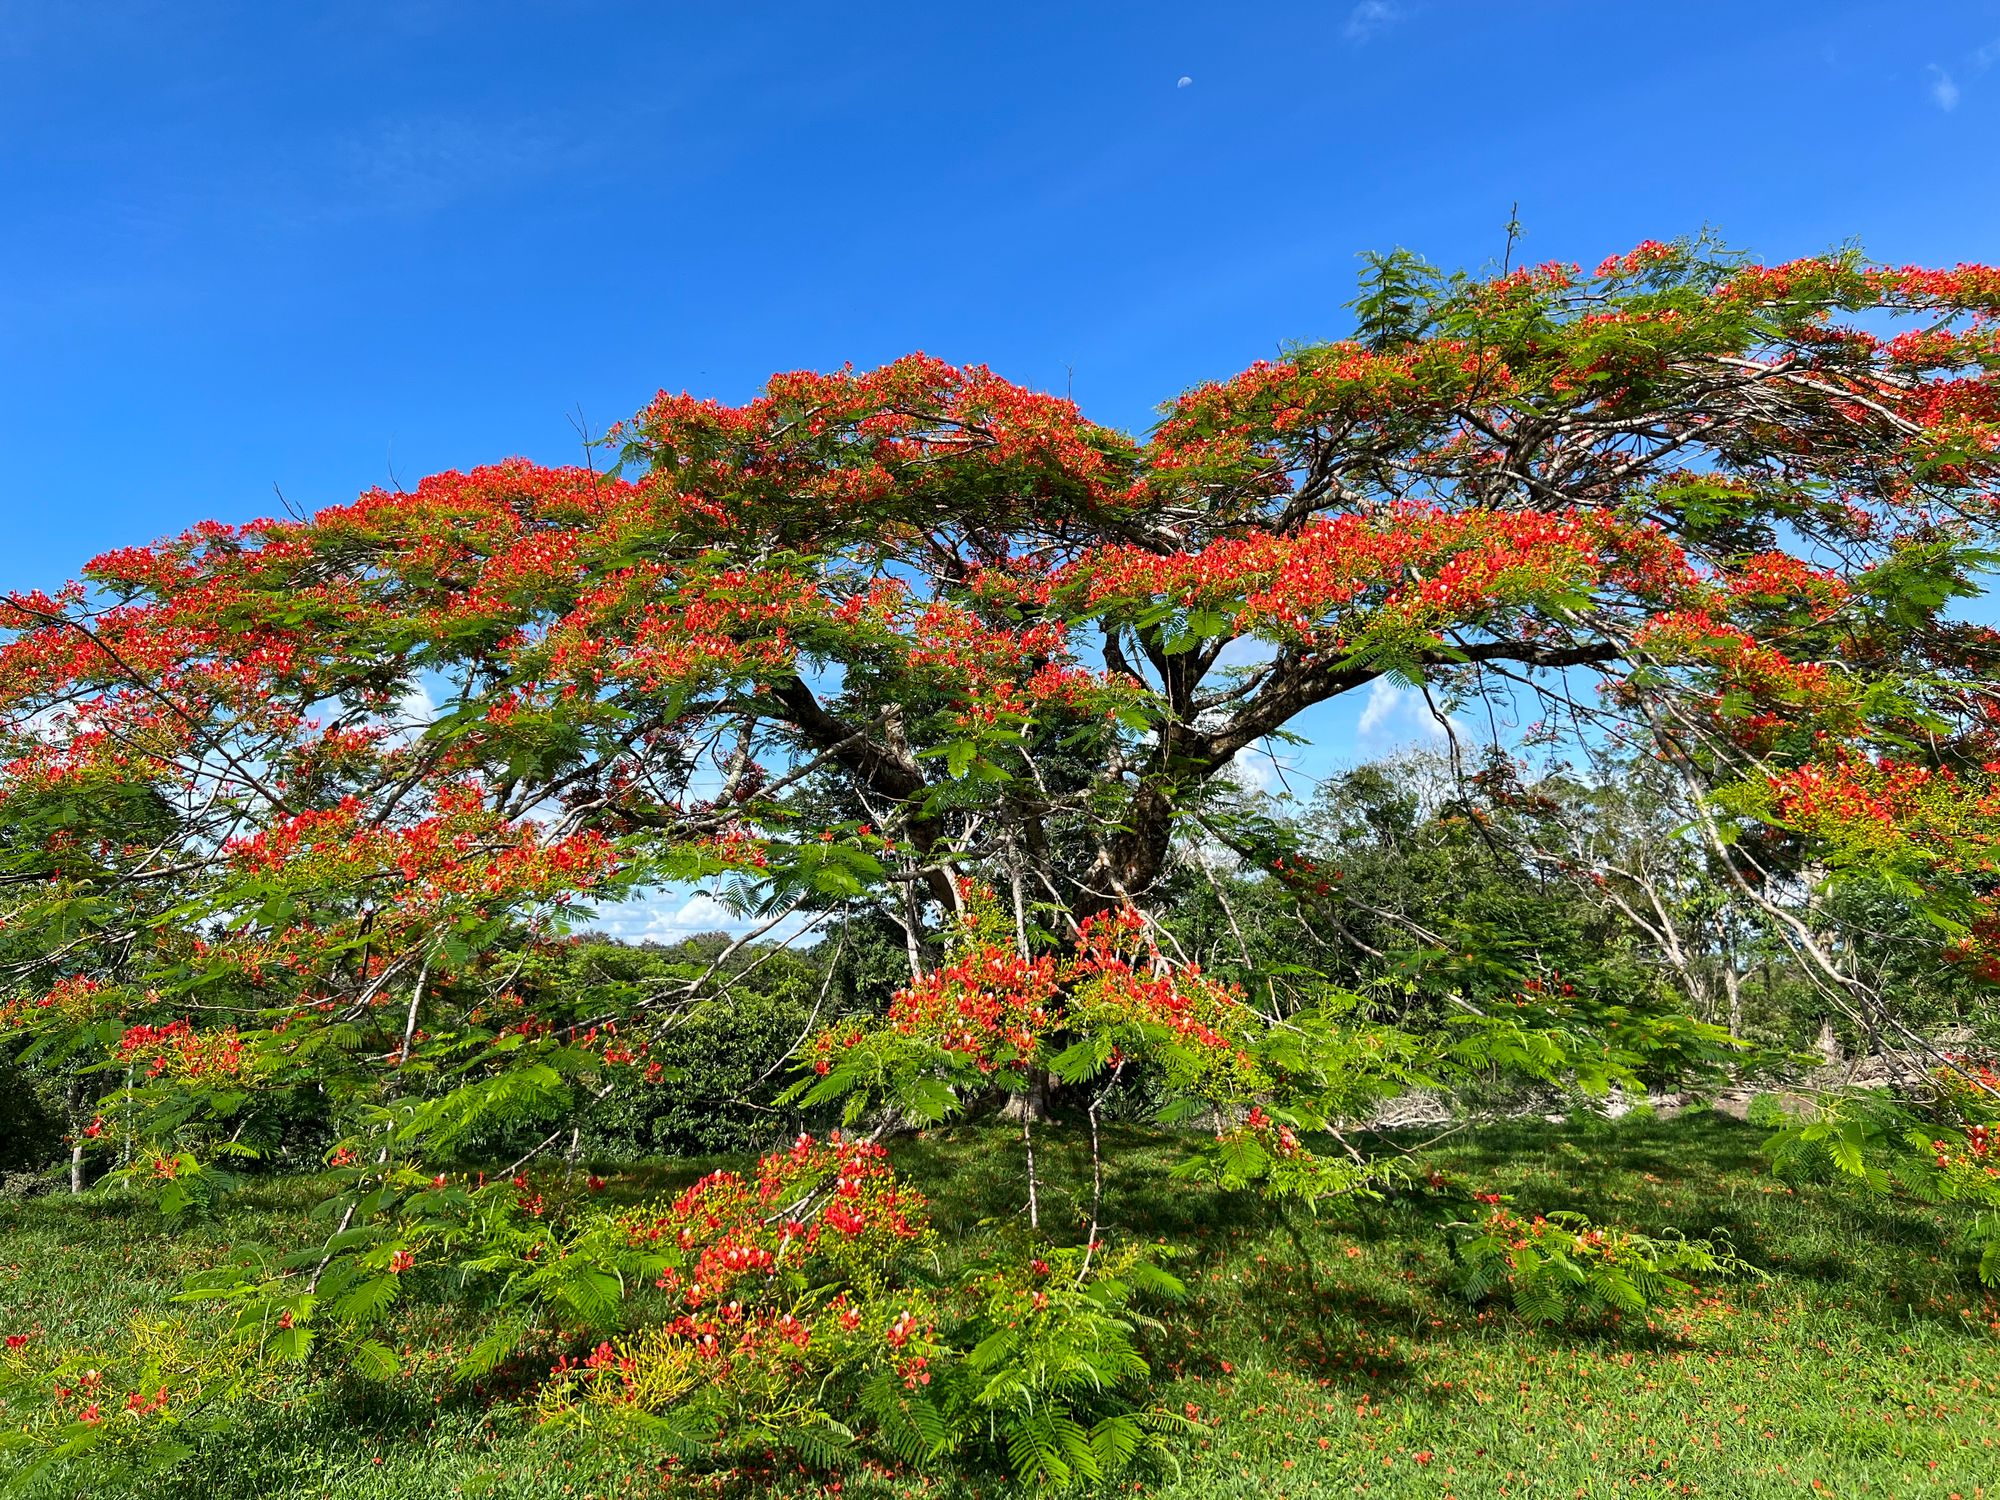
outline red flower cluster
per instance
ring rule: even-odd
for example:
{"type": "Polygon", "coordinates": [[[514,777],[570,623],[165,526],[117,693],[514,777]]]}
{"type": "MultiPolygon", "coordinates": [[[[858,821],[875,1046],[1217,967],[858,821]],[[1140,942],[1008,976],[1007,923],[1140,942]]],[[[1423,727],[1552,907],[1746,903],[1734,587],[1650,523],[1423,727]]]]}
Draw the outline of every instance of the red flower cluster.
{"type": "Polygon", "coordinates": [[[1022,957],[1012,942],[982,937],[961,945],[950,961],[895,994],[888,1013],[891,1027],[902,1034],[923,1036],[945,1050],[962,1054],[986,1073],[1003,1066],[1023,1071],[1035,1061],[1042,1038],[1052,1020],[1057,984],[1056,963],[1050,956],[1022,957]]]}
{"type": "Polygon", "coordinates": [[[797,1379],[812,1378],[808,1356],[838,1357],[838,1353],[886,1353],[908,1388],[929,1383],[929,1355],[934,1349],[934,1329],[905,1309],[892,1318],[871,1304],[866,1313],[843,1292],[818,1305],[752,1305],[733,1300],[704,1311],[685,1313],[620,1343],[602,1342],[581,1360],[564,1355],[550,1371],[558,1391],[574,1382],[593,1400],[611,1405],[650,1407],[683,1397],[691,1381],[715,1389],[782,1390],[797,1379]]]}
{"type": "MultiPolygon", "coordinates": [[[[1730,738],[1754,750],[1768,750],[1777,730],[1790,723],[1821,733],[1846,732],[1857,725],[1854,680],[1818,662],[1798,662],[1742,625],[1725,619],[1717,607],[1707,605],[1657,614],[1634,633],[1631,645],[1658,665],[1691,668],[1696,677],[1687,684],[1684,697],[1689,706],[1706,709],[1730,738]],[[1758,703],[1763,712],[1750,716],[1729,713],[1728,704],[1747,698],[1758,703]]],[[[1770,568],[1751,574],[1740,593],[1753,601],[1779,580],[1770,568]]],[[[1818,597],[1831,601],[1835,591],[1822,588],[1818,597]]]]}
{"type": "MultiPolygon", "coordinates": [[[[1249,1068],[1242,1040],[1249,1018],[1240,992],[1205,976],[1197,963],[1169,963],[1153,942],[1144,916],[1127,905],[1085,919],[1069,956],[1021,954],[1013,927],[992,889],[970,880],[960,882],[963,909],[948,960],[893,996],[887,1019],[890,1032],[925,1042],[989,1075],[1006,1069],[1021,1074],[1045,1061],[1046,1043],[1061,1030],[1083,1028],[1122,1036],[1126,1048],[1166,1041],[1209,1055],[1203,1067],[1249,1068]]],[[[841,1051],[861,1046],[868,1033],[850,1027],[819,1034],[808,1053],[815,1072],[830,1074],[841,1051]]]]}
{"type": "Polygon", "coordinates": [[[634,1209],[618,1219],[630,1244],[667,1250],[676,1260],[657,1278],[660,1288],[679,1292],[687,1307],[698,1308],[763,1288],[781,1262],[795,1268],[811,1262],[879,1264],[928,1230],[927,1206],[921,1195],[899,1183],[882,1147],[868,1141],[842,1140],[838,1133],[824,1142],[802,1135],[789,1150],[762,1157],[753,1181],[725,1170],[701,1178],[664,1209],[634,1209]]]}
{"type": "Polygon", "coordinates": [[[145,1077],[154,1078],[165,1076],[189,1080],[240,1074],[244,1050],[233,1027],[211,1033],[197,1033],[186,1019],[179,1019],[158,1027],[142,1024],[129,1027],[119,1040],[118,1058],[129,1066],[145,1065],[145,1077]]]}
{"type": "Polygon", "coordinates": [[[1077,1015],[1111,1025],[1131,1023],[1164,1028],[1173,1038],[1247,1064],[1241,1048],[1249,1017],[1239,989],[1206,978],[1197,963],[1167,964],[1141,912],[1123,905],[1085,920],[1078,938],[1079,953],[1070,970],[1077,1015]]]}
{"type": "Polygon", "coordinates": [[[1681,550],[1653,525],[1624,523],[1604,511],[1466,511],[1405,502],[1376,515],[1346,514],[1309,523],[1295,532],[1259,531],[1219,541],[1199,551],[1165,553],[1134,547],[1108,547],[1080,561],[1062,575],[1089,608],[1119,603],[1131,608],[1160,598],[1177,606],[1228,611],[1237,634],[1264,631],[1337,647],[1362,629],[1393,623],[1431,626],[1474,618],[1497,609],[1527,607],[1586,589],[1616,588],[1647,599],[1680,597],[1697,584],[1681,550]]]}
{"type": "Polygon", "coordinates": [[[790,509],[804,501],[850,511],[893,493],[918,496],[950,479],[941,469],[953,460],[1020,481],[1018,488],[992,486],[996,504],[1033,505],[1037,488],[1060,489],[1097,504],[1117,504],[1130,485],[1132,440],[1086,421],[1069,400],[1022,389],[977,366],[959,367],[916,353],[870,372],[795,372],[772,377],[764,396],[738,409],[663,392],[630,426],[638,449],[655,460],[668,459],[676,491],[683,496],[739,495],[748,477],[760,496],[790,509]],[[744,459],[756,455],[748,476],[744,459]]]}
{"type": "Polygon", "coordinates": [[[591,831],[550,840],[533,823],[511,823],[486,809],[479,787],[463,782],[440,787],[433,795],[433,814],[400,826],[375,823],[358,797],[347,797],[334,806],[277,820],[267,829],[230,845],[229,854],[242,869],[321,881],[387,883],[395,887],[398,904],[436,904],[451,898],[556,898],[601,884],[616,868],[616,851],[604,837],[591,831]]]}
{"type": "Polygon", "coordinates": [[[106,987],[95,979],[78,975],[59,980],[44,994],[31,1000],[23,997],[0,1002],[0,1022],[16,1027],[57,1019],[73,1023],[89,1022],[105,1012],[106,987]]]}
{"type": "Polygon", "coordinates": [[[1243,1121],[1243,1128],[1252,1135],[1266,1141],[1275,1155],[1288,1158],[1300,1152],[1300,1143],[1295,1133],[1288,1127],[1271,1119],[1261,1107],[1253,1107],[1243,1121]]]}
{"type": "Polygon", "coordinates": [[[2000,865],[2000,761],[1988,761],[1975,772],[1842,753],[1765,777],[1769,815],[1783,826],[1813,840],[1820,855],[1833,868],[1887,866],[1924,881],[1933,892],[1956,891],[1963,897],[1963,934],[1944,946],[1945,958],[1966,965],[1989,981],[2000,982],[2000,910],[1991,883],[2000,865]]]}

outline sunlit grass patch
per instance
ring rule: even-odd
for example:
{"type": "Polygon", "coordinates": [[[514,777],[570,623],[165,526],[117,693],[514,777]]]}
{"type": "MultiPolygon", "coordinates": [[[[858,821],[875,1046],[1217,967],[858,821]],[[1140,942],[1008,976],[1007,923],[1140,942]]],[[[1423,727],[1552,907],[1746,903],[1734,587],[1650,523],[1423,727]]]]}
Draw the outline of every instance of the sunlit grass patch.
{"type": "MultiPolygon", "coordinates": [[[[1836,1185],[1787,1187],[1763,1167],[1756,1129],[1700,1114],[1668,1122],[1481,1126],[1437,1144],[1438,1163],[1530,1213],[1575,1208],[1637,1231],[1720,1235],[1769,1277],[1716,1281],[1683,1305],[1651,1317],[1533,1328],[1500,1299],[1473,1306],[1452,1292],[1444,1208],[1422,1195],[1288,1214],[1169,1179],[1169,1151],[1133,1131],[1105,1217],[1112,1235],[1173,1242],[1190,1294],[1164,1332],[1147,1335],[1160,1403],[1202,1425],[1177,1446],[1180,1464],[1126,1476],[1122,1490],[1169,1497],[1444,1496],[1664,1494],[1973,1496],[2000,1492],[2000,1303],[1943,1247],[1944,1222],[1924,1209],[1856,1198],[1836,1185]]],[[[643,1450],[594,1450],[584,1437],[533,1429],[512,1405],[537,1375],[540,1351],[468,1389],[447,1380],[451,1355],[477,1333],[477,1316],[418,1283],[403,1304],[396,1345],[403,1375],[386,1385],[287,1374],[242,1425],[205,1440],[192,1458],[148,1487],[155,1500],[248,1500],[252,1497],[612,1497],[665,1492],[990,1497],[1011,1489],[997,1472],[917,1475],[878,1465],[822,1474],[786,1458],[731,1474],[678,1476],[643,1450]]],[[[279,1181],[243,1192],[212,1217],[169,1226],[112,1194],[0,1204],[0,1298],[10,1328],[85,1343],[136,1317],[205,1317],[169,1300],[180,1275],[251,1246],[298,1248],[315,1235],[306,1185],[279,1181]]],[[[967,1259],[1028,1231],[1016,1197],[1018,1134],[970,1125],[901,1141],[895,1156],[932,1199],[946,1260],[967,1259]]],[[[1087,1150],[1079,1136],[1052,1124],[1039,1131],[1045,1229],[1087,1219],[1087,1150]]],[[[643,1199],[689,1180],[709,1163],[655,1163],[612,1175],[606,1196],[643,1199]]]]}

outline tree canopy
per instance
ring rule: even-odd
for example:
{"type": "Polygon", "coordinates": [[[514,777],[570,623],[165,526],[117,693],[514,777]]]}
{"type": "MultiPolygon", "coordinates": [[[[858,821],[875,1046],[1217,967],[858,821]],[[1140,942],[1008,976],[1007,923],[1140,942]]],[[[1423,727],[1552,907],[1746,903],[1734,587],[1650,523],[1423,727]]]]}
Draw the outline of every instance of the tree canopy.
{"type": "MultiPolygon", "coordinates": [[[[1305,346],[1173,399],[1144,438],[1093,423],[1072,402],[917,354],[868,372],[784,373],[741,407],[662,393],[574,468],[510,460],[298,517],[219,525],[96,558],[73,585],[0,602],[0,1016],[41,1064],[93,1081],[76,1137],[173,1210],[226,1185],[282,1111],[333,1100],[328,1239],[288,1264],[243,1266],[203,1283],[267,1355],[382,1361],[371,1326],[412,1266],[448,1266],[495,1299],[495,1332],[466,1368],[487,1368],[548,1323],[608,1340],[548,1380],[551,1408],[596,1403],[678,1427],[878,1439],[913,1459],[1000,1415],[1019,1468],[1094,1475],[1142,1439],[1107,1396],[1134,1378],[1127,1303],[1172,1279],[1107,1230],[1104,1177],[1085,1224],[1040,1221],[1032,1130],[1053,1089],[1087,1125],[1142,1076],[1161,1120],[1189,1130],[1189,1174],[1298,1201],[1375,1190],[1413,1169],[1333,1144],[1381,1098],[1504,1070],[1568,1087],[1632,1086],[1727,1057],[1749,953],[1778,951],[1848,1024],[1924,1055],[1910,1119],[1821,1131],[1854,1154],[1988,1107],[1812,906],[1827,881],[1886,892],[1971,976],[2000,975],[1991,850],[2000,825],[1994,631],[1964,616],[1992,561],[2000,451],[2000,270],[1875,267],[1854,254],[1758,266],[1697,240],[1483,278],[1441,273],[1402,252],[1370,260],[1350,340],[1305,346]],[[1247,791],[1231,769],[1322,703],[1389,679],[1425,693],[1451,731],[1456,839],[1510,852],[1514,874],[1461,903],[1450,932],[1376,882],[1356,896],[1333,861],[1409,814],[1352,802],[1316,831],[1247,791]],[[664,1060],[690,1017],[755,1002],[799,1029],[793,1107],[842,1113],[843,1137],[800,1141],[641,1217],[595,1212],[571,1171],[584,1112],[651,1087],[702,1088],[664,1060]],[[878,1142],[1012,1094],[1023,1123],[1026,1238],[975,1298],[911,1290],[925,1227],[878,1142]],[[610,903],[696,881],[728,891],[744,935],[670,963],[590,970],[564,937],[610,903]],[[1367,978],[1244,935],[1239,903],[1306,931],[1417,935],[1425,998],[1388,1005],[1367,978]],[[868,1004],[784,966],[806,935],[870,954],[868,1004]],[[1620,922],[1670,982],[1586,981],[1591,923],[1620,922]],[[1519,777],[1514,752],[1563,746],[1568,791],[1519,777]],[[1204,902],[1225,957],[1190,952],[1186,914],[1204,902]],[[1467,934],[1506,929],[1537,959],[1497,961],[1467,934]],[[1569,893],[1524,927],[1520,881],[1569,893]],[[810,1407],[837,1373],[860,1407],[810,1407]]],[[[1936,1169],[1992,1209],[1975,1152],[1939,1146],[1936,1169]]]]}

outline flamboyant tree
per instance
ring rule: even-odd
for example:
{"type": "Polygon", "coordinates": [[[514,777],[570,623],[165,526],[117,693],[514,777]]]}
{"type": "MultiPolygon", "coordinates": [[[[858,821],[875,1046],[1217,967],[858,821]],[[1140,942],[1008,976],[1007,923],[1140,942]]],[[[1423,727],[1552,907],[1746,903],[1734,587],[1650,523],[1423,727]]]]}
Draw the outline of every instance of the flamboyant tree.
{"type": "MultiPolygon", "coordinates": [[[[1214,980],[1176,949],[1157,904],[1187,860],[1239,859],[1305,916],[1340,896],[1226,773],[1316,705],[1392,676],[1476,724],[1481,705],[1541,703],[1541,731],[1590,753],[1642,744],[1702,807],[1703,837],[1748,901],[1809,869],[1835,798],[1904,796],[1908,776],[1991,776],[1995,634],[1952,615],[1988,561],[2000,457],[2000,270],[1879,268],[1851,256],[1752,266],[1698,244],[1649,244],[1599,265],[1447,277],[1402,254],[1372,261],[1351,340],[1305,347],[1174,399],[1144,439],[1092,423],[1070,402],[917,354],[866,373],[785,373],[742,407],[663,394],[609,436],[613,467],[499,463],[293,519],[214,525],[95,559],[79,583],[0,604],[1,1018],[105,1087],[84,1135],[173,1206],[209,1190],[257,1111],[302,1090],[339,1102],[328,1240],[286,1265],[241,1268],[215,1281],[248,1343],[286,1357],[337,1344],[367,1370],[385,1362],[372,1330],[412,1268],[450,1266],[503,1309],[472,1370],[544,1328],[627,1331],[553,1381],[560,1397],[740,1433],[865,1430],[913,1457],[1003,1420],[1022,1468],[1093,1474],[1129,1450],[1138,1429],[1091,1404],[1133,1373],[1117,1310],[1143,1272],[1110,1234],[1095,1125],[1107,1092],[1143,1070],[1190,1132],[1194,1170],[1309,1198],[1363,1187],[1381,1167],[1308,1145],[1388,1092],[1500,1065],[1587,1085],[1636,1076],[1635,1041],[1557,985],[1411,1027],[1300,975],[1252,988],[1214,980]],[[690,880],[726,885],[762,933],[824,932],[864,915],[901,932],[909,980],[879,1021],[839,1022],[800,1048],[800,1091],[869,1136],[798,1146],[641,1217],[595,1212],[562,1170],[579,1107],[658,1077],[651,1039],[694,1004],[726,1004],[730,964],[616,1002],[536,989],[537,958],[582,908],[690,880]],[[1021,1110],[1035,1272],[1001,1269],[974,1299],[880,1299],[923,1216],[870,1143],[901,1121],[935,1119],[1055,1081],[1090,1125],[1100,1188],[1085,1224],[1040,1222],[1030,1107],[1021,1110]],[[496,1122],[534,1128],[521,1159],[468,1170],[465,1146],[496,1122]],[[995,1397],[993,1360],[1069,1373],[1046,1390],[995,1397]],[[835,1374],[870,1397],[844,1417],[800,1405],[835,1374]]],[[[1840,1004],[1877,1006],[1801,925],[1840,1004]]],[[[1994,963],[1985,909],[1961,924],[1968,962],[1994,963]]],[[[50,1430],[83,1434],[73,1396],[50,1430]]],[[[1986,867],[1959,862],[1980,903],[1986,867]]]]}

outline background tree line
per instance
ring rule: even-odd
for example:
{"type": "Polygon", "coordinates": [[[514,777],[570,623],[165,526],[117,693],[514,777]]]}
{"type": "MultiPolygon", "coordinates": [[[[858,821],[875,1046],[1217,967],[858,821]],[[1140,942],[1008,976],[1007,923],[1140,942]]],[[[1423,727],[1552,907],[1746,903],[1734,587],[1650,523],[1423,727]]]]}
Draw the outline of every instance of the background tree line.
{"type": "MultiPolygon", "coordinates": [[[[1764,1087],[1809,1066],[1828,1033],[1848,1057],[1885,1045],[1834,1007],[1762,911],[1743,899],[1690,831],[1691,815],[1671,781],[1642,757],[1625,757],[1611,775],[1537,774],[1491,751],[1471,770],[1439,748],[1361,764],[1284,799],[1231,785],[1209,813],[1244,845],[1271,851],[1282,880],[1196,826],[1162,901],[1163,925],[1190,959],[1284,1012],[1316,994],[1351,990],[1384,1022],[1444,1028],[1455,1007],[1559,990],[1636,1033],[1686,1014],[1727,1030],[1745,1049],[1734,1055],[1670,1045],[1648,1049],[1647,1069],[1662,1083],[1691,1075],[1764,1087]]],[[[530,959],[517,985],[532,1003],[561,1014],[616,1013],[677,985],[702,991],[650,1049],[654,1087],[614,1092],[581,1113],[564,1112],[573,1159],[618,1160],[744,1152],[829,1123],[832,1111],[785,1101],[801,1046],[814,1031],[849,1018],[879,1019],[909,974],[905,935],[889,912],[848,918],[807,946],[769,937],[744,942],[718,930],[670,942],[626,942],[590,930],[530,959]]],[[[1822,891],[1803,870],[1780,895],[1916,1029],[1945,1038],[1992,1023],[1993,991],[1944,955],[1932,924],[1885,880],[1848,880],[1822,891]]],[[[20,1188],[66,1181],[72,1144],[107,1082],[85,1060],[53,1057],[15,1041],[0,1068],[0,1166],[20,1188]]],[[[249,1171],[309,1168],[346,1127],[339,1098],[310,1086],[257,1107],[241,1136],[261,1153],[249,1171]]],[[[465,1140],[466,1158],[504,1160],[528,1146],[555,1117],[531,1113],[465,1140]]],[[[1135,1070],[1112,1110],[1145,1119],[1150,1103],[1143,1070],[1135,1070]]],[[[1460,1099],[1461,1107],[1510,1107],[1521,1085],[1494,1075],[1489,1096],[1460,1099]]]]}

